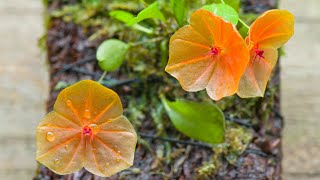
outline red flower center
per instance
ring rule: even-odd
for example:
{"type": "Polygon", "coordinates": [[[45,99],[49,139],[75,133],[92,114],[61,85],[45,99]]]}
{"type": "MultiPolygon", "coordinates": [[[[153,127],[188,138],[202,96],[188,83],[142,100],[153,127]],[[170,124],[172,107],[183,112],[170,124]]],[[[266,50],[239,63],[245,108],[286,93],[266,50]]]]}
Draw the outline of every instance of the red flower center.
{"type": "Polygon", "coordinates": [[[253,61],[251,62],[255,62],[257,58],[260,62],[261,57],[262,58],[266,58],[263,56],[264,52],[263,50],[259,49],[259,45],[257,43],[252,50],[254,55],[253,56],[253,61]]]}
{"type": "Polygon", "coordinates": [[[82,130],[82,134],[90,136],[92,135],[92,129],[90,127],[86,126],[84,126],[82,130]]]}
{"type": "Polygon", "coordinates": [[[217,55],[221,52],[221,48],[219,47],[213,47],[211,48],[209,53],[212,55],[217,55]]]}

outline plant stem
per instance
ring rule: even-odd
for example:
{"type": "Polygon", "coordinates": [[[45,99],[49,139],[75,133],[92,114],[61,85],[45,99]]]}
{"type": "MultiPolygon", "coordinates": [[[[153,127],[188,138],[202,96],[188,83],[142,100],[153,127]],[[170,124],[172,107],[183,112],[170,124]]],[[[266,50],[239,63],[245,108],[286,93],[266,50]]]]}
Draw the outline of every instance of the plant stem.
{"type": "Polygon", "coordinates": [[[107,71],[104,71],[99,80],[98,79],[98,83],[102,84],[101,83],[102,81],[105,77],[107,73],[107,71]]]}
{"type": "Polygon", "coordinates": [[[160,41],[164,38],[162,37],[159,37],[151,39],[145,41],[141,41],[133,43],[128,44],[132,47],[142,45],[148,43],[153,43],[159,41],[160,41]]]}
{"type": "Polygon", "coordinates": [[[153,30],[147,28],[138,24],[136,24],[132,26],[132,28],[140,31],[148,34],[153,34],[153,30]]]}
{"type": "Polygon", "coordinates": [[[248,31],[250,28],[243,20],[239,18],[239,22],[245,27],[246,27],[248,31]]]}

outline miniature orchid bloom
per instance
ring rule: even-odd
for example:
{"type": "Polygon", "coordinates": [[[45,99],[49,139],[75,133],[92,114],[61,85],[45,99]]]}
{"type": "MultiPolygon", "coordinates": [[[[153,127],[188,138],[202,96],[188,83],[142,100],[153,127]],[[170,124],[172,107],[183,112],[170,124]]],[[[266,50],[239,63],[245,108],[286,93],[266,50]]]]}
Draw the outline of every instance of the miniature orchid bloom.
{"type": "Polygon", "coordinates": [[[249,60],[249,56],[247,46],[235,27],[230,23],[225,21],[221,18],[206,10],[201,9],[194,12],[191,17],[190,24],[179,29],[170,39],[169,60],[166,69],[166,71],[178,80],[184,90],[194,92],[206,89],[209,96],[214,100],[218,100],[226,96],[232,95],[236,93],[240,79],[243,74],[249,60]]]}
{"type": "Polygon", "coordinates": [[[278,51],[277,49],[284,45],[292,36],[294,32],[294,16],[289,12],[285,10],[271,10],[264,13],[259,17],[255,21],[251,26],[249,31],[249,35],[246,39],[250,54],[250,60],[243,76],[240,81],[239,88],[237,92],[238,95],[243,98],[263,96],[269,79],[272,71],[276,64],[278,59],[278,51]]]}
{"type": "Polygon", "coordinates": [[[79,170],[83,167],[91,173],[104,177],[112,175],[131,166],[133,163],[135,147],[137,142],[137,136],[134,129],[129,121],[122,115],[123,111],[119,96],[113,91],[91,80],[83,80],[63,90],[59,95],[54,106],[54,110],[45,116],[38,126],[36,134],[37,138],[37,146],[36,159],[41,163],[56,173],[61,175],[71,173],[79,170]]]}

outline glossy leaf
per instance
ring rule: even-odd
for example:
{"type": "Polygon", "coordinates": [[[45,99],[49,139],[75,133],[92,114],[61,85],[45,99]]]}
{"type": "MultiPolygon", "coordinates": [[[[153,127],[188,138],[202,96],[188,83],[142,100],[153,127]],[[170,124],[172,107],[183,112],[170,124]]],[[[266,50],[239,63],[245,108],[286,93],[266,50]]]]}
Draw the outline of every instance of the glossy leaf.
{"type": "Polygon", "coordinates": [[[99,63],[100,68],[104,70],[105,71],[113,71],[119,68],[123,62],[127,53],[129,46],[129,45],[119,40],[115,39],[110,39],[105,41],[98,47],[96,56],[99,63]]]}
{"type": "Polygon", "coordinates": [[[155,2],[153,3],[139,13],[136,17],[132,18],[128,24],[130,26],[131,26],[142,21],[146,19],[152,18],[159,19],[163,21],[165,21],[165,18],[161,11],[160,11],[158,2],[155,2]]]}
{"type": "Polygon", "coordinates": [[[240,82],[238,91],[237,93],[240,97],[245,98],[263,96],[269,79],[272,71],[277,62],[278,58],[278,48],[284,45],[292,36],[294,32],[294,16],[289,12],[285,10],[271,10],[264,13],[259,17],[256,20],[251,26],[249,31],[249,35],[246,40],[250,53],[250,61],[242,78],[240,82]]]}
{"type": "Polygon", "coordinates": [[[36,133],[37,139],[37,146],[36,159],[41,163],[56,173],[61,175],[71,173],[79,170],[83,167],[92,173],[103,177],[110,176],[129,167],[133,164],[134,153],[137,140],[137,137],[134,129],[128,120],[122,115],[123,111],[119,97],[116,93],[94,81],[88,80],[83,80],[61,91],[54,106],[54,110],[45,116],[43,120],[38,125],[36,133]]]}
{"type": "Polygon", "coordinates": [[[185,24],[186,20],[186,18],[188,7],[186,3],[186,0],[170,0],[172,10],[179,25],[182,26],[185,24]]]}
{"type": "Polygon", "coordinates": [[[210,12],[214,13],[216,15],[221,17],[225,20],[232,23],[232,24],[236,25],[238,22],[239,18],[238,14],[233,8],[226,4],[209,4],[211,5],[206,5],[201,8],[207,10],[210,12]]]}
{"type": "Polygon", "coordinates": [[[233,25],[225,21],[221,18],[205,10],[198,10],[193,13],[190,20],[190,24],[179,29],[170,39],[169,52],[169,60],[165,70],[179,81],[183,89],[187,91],[198,91],[206,89],[209,96],[214,100],[218,100],[226,96],[232,95],[236,93],[240,79],[245,69],[249,59],[248,49],[244,41],[233,25]]]}
{"type": "Polygon", "coordinates": [[[120,10],[115,10],[113,11],[112,11],[108,14],[112,17],[127,24],[131,23],[130,22],[134,17],[134,15],[126,11],[120,10]]]}
{"type": "Polygon", "coordinates": [[[225,121],[224,116],[221,110],[214,104],[206,102],[201,103],[189,101],[184,101],[180,100],[180,101],[171,102],[162,97],[162,102],[169,117],[172,122],[177,130],[190,137],[194,139],[214,144],[218,143],[222,143],[224,140],[224,135],[225,121]]]}

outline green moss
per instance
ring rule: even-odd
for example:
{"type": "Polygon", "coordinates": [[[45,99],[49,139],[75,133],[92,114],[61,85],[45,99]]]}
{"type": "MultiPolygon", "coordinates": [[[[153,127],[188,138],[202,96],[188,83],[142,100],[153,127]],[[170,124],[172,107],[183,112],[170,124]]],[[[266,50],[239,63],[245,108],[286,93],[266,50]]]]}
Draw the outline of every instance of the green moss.
{"type": "Polygon", "coordinates": [[[229,164],[235,164],[238,158],[245,150],[252,139],[252,130],[242,127],[236,124],[231,122],[227,122],[226,124],[225,141],[224,143],[220,144],[214,146],[213,149],[214,154],[211,161],[206,163],[201,167],[198,169],[199,177],[203,178],[212,175],[216,173],[221,166],[224,160],[227,160],[229,164]]]}

